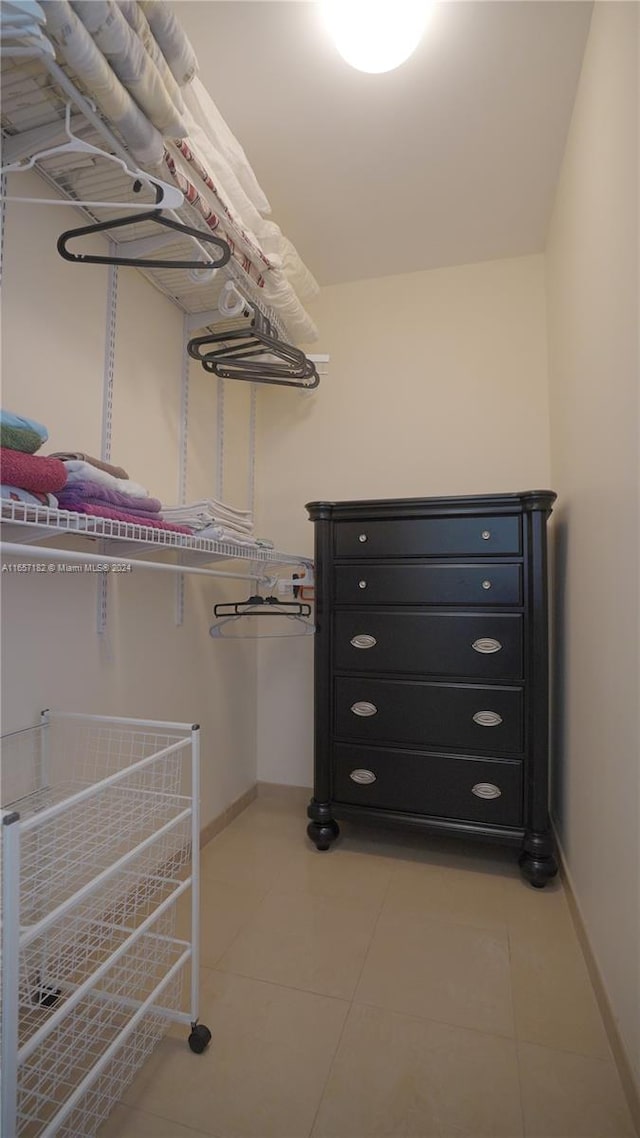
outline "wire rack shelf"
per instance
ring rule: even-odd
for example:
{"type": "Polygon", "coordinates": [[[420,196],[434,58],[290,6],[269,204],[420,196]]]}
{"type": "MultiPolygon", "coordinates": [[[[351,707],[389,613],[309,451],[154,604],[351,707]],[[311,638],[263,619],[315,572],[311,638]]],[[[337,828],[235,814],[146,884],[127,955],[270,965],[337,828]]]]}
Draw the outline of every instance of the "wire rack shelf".
{"type": "Polygon", "coordinates": [[[134,565],[176,573],[188,572],[242,579],[271,581],[279,566],[301,566],[311,578],[312,561],[300,555],[283,552],[264,546],[212,540],[178,532],[67,511],[6,499],[1,502],[2,547],[5,556],[40,558],[42,571],[47,572],[49,560],[54,560],[82,566],[120,564],[127,558],[134,565]],[[70,543],[75,538],[100,543],[100,552],[76,551],[71,544],[64,548],[52,547],[50,543],[56,540],[70,543]],[[246,571],[228,572],[224,570],[207,568],[212,563],[225,562],[245,562],[246,571]],[[163,557],[166,553],[173,555],[170,562],[163,557]]]}
{"type": "MultiPolygon", "coordinates": [[[[57,145],[65,140],[64,126],[67,107],[71,101],[75,110],[71,122],[74,133],[84,141],[118,156],[131,166],[131,159],[125,143],[115,126],[107,122],[82,91],[71,69],[42,54],[33,58],[3,58],[0,79],[1,89],[3,160],[5,164],[29,158],[43,148],[57,145]]],[[[233,257],[225,266],[214,270],[193,271],[162,268],[139,269],[149,282],[192,318],[191,329],[212,327],[211,313],[216,311],[215,328],[228,331],[247,323],[243,316],[219,318],[218,305],[224,284],[230,280],[240,288],[244,297],[266,315],[282,339],[291,339],[284,319],[265,300],[262,288],[233,257]]],[[[40,159],[33,168],[56,190],[69,200],[77,202],[134,202],[131,179],[113,164],[85,154],[66,154],[40,159]]],[[[194,241],[165,230],[161,246],[144,254],[151,259],[188,259],[194,257],[194,241]]],[[[164,211],[171,217],[201,231],[205,236],[212,234],[199,211],[185,199],[177,211],[164,211]]],[[[126,243],[158,238],[158,227],[149,221],[126,227],[126,243]]],[[[77,208],[93,223],[120,218],[123,210],[104,208],[98,210],[79,204],[77,208]]],[[[110,240],[122,243],[122,231],[106,231],[110,240]]],[[[146,199],[151,209],[155,201],[146,190],[140,193],[138,201],[146,199]]],[[[207,253],[202,246],[203,261],[207,253]]]]}
{"type": "Polygon", "coordinates": [[[3,737],[2,887],[3,1019],[2,1078],[2,1133],[8,1138],[50,1138],[53,1134],[92,1136],[171,1021],[190,1026],[190,1048],[202,1052],[211,1035],[198,1021],[199,736],[197,726],[45,712],[38,726],[3,737]],[[178,904],[183,897],[191,902],[187,936],[177,934],[178,904]]]}

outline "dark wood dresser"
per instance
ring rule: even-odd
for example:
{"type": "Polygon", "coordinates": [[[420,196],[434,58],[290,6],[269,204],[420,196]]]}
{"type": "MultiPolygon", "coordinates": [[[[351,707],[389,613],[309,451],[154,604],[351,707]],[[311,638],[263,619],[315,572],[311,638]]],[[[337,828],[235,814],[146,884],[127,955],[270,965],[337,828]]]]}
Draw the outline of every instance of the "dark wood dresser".
{"type": "Polygon", "coordinates": [[[308,834],[319,850],[327,850],[340,831],[335,818],[361,818],[420,827],[424,832],[483,838],[517,845],[522,874],[540,888],[557,872],[548,812],[548,661],[546,523],[556,496],[551,490],[487,496],[311,503],[306,507],[315,525],[316,606],[314,794],[308,809],[308,834]]]}

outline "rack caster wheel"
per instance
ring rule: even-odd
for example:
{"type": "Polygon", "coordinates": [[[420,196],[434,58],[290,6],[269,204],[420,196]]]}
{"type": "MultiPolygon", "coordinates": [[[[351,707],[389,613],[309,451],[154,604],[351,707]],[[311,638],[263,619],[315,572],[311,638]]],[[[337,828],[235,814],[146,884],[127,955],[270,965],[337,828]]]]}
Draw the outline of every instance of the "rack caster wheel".
{"type": "Polygon", "coordinates": [[[188,1039],[189,1046],[192,1051],[199,1054],[203,1053],[207,1047],[212,1037],[210,1030],[204,1024],[195,1024],[188,1039]]]}

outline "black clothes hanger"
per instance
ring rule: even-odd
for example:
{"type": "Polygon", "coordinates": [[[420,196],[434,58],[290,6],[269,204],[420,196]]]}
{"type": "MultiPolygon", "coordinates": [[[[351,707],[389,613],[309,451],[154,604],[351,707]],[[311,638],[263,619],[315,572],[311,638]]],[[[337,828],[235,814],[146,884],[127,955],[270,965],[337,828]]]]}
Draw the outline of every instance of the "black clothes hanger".
{"type": "Polygon", "coordinates": [[[187,350],[189,355],[200,362],[219,356],[224,357],[233,352],[240,353],[253,346],[257,346],[259,350],[264,351],[263,336],[276,341],[278,335],[267,318],[255,305],[251,304],[249,306],[253,313],[250,324],[244,327],[225,331],[211,332],[199,337],[192,338],[187,345],[187,350]],[[216,343],[225,345],[216,352],[201,351],[216,343]],[[239,341],[235,346],[228,345],[228,341],[239,341]]]}
{"type": "Polygon", "coordinates": [[[220,268],[230,260],[231,253],[228,243],[221,238],[163,216],[160,209],[152,209],[147,212],[131,214],[118,219],[96,223],[63,232],[58,239],[57,246],[58,252],[64,259],[73,263],[119,265],[140,268],[157,268],[197,270],[220,268]],[[72,253],[67,248],[67,242],[74,238],[138,224],[146,221],[150,221],[173,230],[186,237],[192,237],[207,245],[211,245],[221,250],[220,259],[216,261],[155,259],[122,257],[84,253],[72,253]]]}
{"type": "Polygon", "coordinates": [[[247,638],[252,639],[290,636],[312,635],[315,631],[314,625],[307,620],[311,612],[310,605],[298,602],[281,601],[275,596],[252,595],[244,602],[224,602],[214,605],[214,615],[217,621],[209,630],[212,638],[247,638]],[[273,616],[288,617],[291,624],[286,626],[284,632],[275,630],[280,626],[265,626],[269,631],[258,632],[245,630],[241,635],[230,631],[238,622],[242,623],[241,618],[251,616],[273,616]]]}
{"type": "Polygon", "coordinates": [[[319,386],[320,378],[314,365],[309,360],[309,369],[306,374],[313,382],[303,382],[299,379],[292,380],[281,376],[275,376],[273,372],[267,373],[263,367],[254,371],[248,371],[242,367],[232,368],[223,363],[213,364],[203,363],[204,369],[220,378],[242,380],[253,383],[270,384],[280,386],[288,386],[308,390],[312,390],[319,386]]]}
{"type": "Polygon", "coordinates": [[[210,333],[204,336],[194,338],[186,345],[189,355],[200,362],[205,370],[221,378],[238,379],[247,381],[313,389],[319,385],[319,376],[313,362],[299,349],[279,339],[269,320],[252,304],[253,317],[248,327],[210,333]],[[222,345],[214,350],[207,350],[213,345],[222,345]]]}
{"type": "Polygon", "coordinates": [[[254,615],[264,616],[269,615],[283,615],[303,617],[310,617],[311,609],[309,604],[299,602],[283,601],[274,596],[251,595],[246,601],[238,602],[222,602],[214,605],[214,615],[219,618],[231,616],[254,615]]]}

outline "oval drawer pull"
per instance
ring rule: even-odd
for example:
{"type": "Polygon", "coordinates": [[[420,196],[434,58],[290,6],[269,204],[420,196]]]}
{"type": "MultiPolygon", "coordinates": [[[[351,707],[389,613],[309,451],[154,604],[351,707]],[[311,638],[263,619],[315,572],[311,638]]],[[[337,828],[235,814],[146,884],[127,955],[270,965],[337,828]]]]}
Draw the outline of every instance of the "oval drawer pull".
{"type": "Polygon", "coordinates": [[[488,590],[492,587],[492,582],[488,579],[486,579],[482,581],[482,587],[483,589],[488,590]]]}
{"type": "Polygon", "coordinates": [[[352,713],[361,717],[367,717],[375,715],[377,712],[377,708],[373,703],[366,701],[358,701],[351,706],[352,713]]]}
{"type": "Polygon", "coordinates": [[[367,585],[367,581],[363,579],[358,581],[358,587],[361,589],[366,589],[367,585]]]}
{"type": "Polygon", "coordinates": [[[368,538],[366,533],[361,533],[358,538],[359,542],[363,543],[367,542],[368,538]]]}
{"type": "Polygon", "coordinates": [[[376,781],[376,775],[371,770],[360,768],[352,771],[349,776],[352,781],[363,785],[370,784],[376,781]]]}
{"type": "Polygon", "coordinates": [[[494,638],[487,637],[483,637],[475,640],[472,644],[472,649],[481,654],[491,654],[499,651],[502,649],[502,645],[500,641],[494,638]]]}
{"type": "Polygon", "coordinates": [[[489,783],[477,783],[472,788],[472,793],[479,798],[487,800],[499,798],[502,792],[497,785],[489,783]]]}
{"type": "Polygon", "coordinates": [[[483,530],[481,535],[483,540],[489,540],[491,537],[491,531],[487,530],[483,530]]]}
{"type": "Polygon", "coordinates": [[[478,711],[473,716],[473,721],[479,725],[488,727],[500,725],[503,721],[502,718],[498,713],[491,711],[478,711]]]}
{"type": "Polygon", "coordinates": [[[352,638],[350,642],[353,647],[359,649],[368,649],[376,646],[377,642],[376,638],[374,636],[367,634],[358,634],[352,638]]]}

